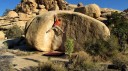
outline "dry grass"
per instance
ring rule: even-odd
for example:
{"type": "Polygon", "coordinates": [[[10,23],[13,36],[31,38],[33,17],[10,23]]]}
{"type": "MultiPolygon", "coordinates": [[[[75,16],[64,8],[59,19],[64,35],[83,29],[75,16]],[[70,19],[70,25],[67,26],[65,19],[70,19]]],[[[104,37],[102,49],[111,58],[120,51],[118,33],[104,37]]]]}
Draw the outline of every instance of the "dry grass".
{"type": "MultiPolygon", "coordinates": [[[[51,40],[53,39],[52,37],[54,36],[51,31],[50,33],[46,35],[47,30],[51,29],[52,26],[54,22],[54,18],[53,17],[55,13],[61,20],[62,18],[62,25],[60,26],[65,33],[63,34],[62,41],[64,43],[67,36],[71,37],[74,41],[75,39],[74,45],[75,43],[75,47],[79,49],[80,47],[83,48],[84,48],[85,42],[88,42],[89,39],[92,40],[96,39],[94,38],[101,39],[108,39],[106,38],[110,35],[110,31],[109,30],[105,24],[95,19],[85,15],[79,13],[66,11],[60,11],[56,12],[56,11],[54,12],[49,12],[42,16],[38,16],[29,22],[28,21],[28,25],[26,27],[26,39],[29,44],[30,45],[41,51],[48,51],[51,49],[47,49],[52,47],[51,46],[52,42],[51,40]],[[44,37],[47,36],[47,39],[44,37]],[[47,48],[45,48],[46,46],[47,48]],[[36,38],[33,38],[34,37],[36,38]]],[[[63,47],[65,45],[63,44],[62,44],[63,47]]]]}
{"type": "Polygon", "coordinates": [[[62,62],[56,62],[58,63],[54,62],[41,62],[43,63],[39,63],[38,67],[31,67],[23,69],[22,71],[67,71],[67,70],[62,62]]]}
{"type": "Polygon", "coordinates": [[[85,52],[83,51],[81,51],[77,53],[72,56],[70,60],[71,62],[72,63],[68,65],[70,66],[69,69],[74,70],[78,70],[78,71],[82,70],[86,70],[90,69],[93,70],[93,69],[97,70],[99,67],[98,63],[93,62],[93,60],[91,56],[85,52]]]}
{"type": "Polygon", "coordinates": [[[14,56],[0,56],[0,71],[14,71],[13,66],[11,62],[11,58],[14,56]]]}
{"type": "Polygon", "coordinates": [[[32,51],[33,52],[26,51],[22,51],[18,49],[14,50],[13,49],[9,49],[6,51],[16,55],[17,56],[27,56],[32,54],[36,54],[36,52],[32,51]]]}

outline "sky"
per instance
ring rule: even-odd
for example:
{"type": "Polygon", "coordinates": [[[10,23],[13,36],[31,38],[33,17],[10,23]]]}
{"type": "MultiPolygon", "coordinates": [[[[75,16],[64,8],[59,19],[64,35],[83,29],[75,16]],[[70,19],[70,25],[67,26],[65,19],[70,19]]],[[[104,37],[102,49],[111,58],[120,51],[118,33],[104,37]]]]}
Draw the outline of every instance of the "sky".
{"type": "MultiPolygon", "coordinates": [[[[77,3],[81,2],[85,5],[91,4],[95,4],[93,3],[97,4],[102,8],[111,8],[121,10],[127,9],[128,7],[128,0],[66,0],[68,3],[73,4],[79,4],[77,3]]],[[[0,0],[0,16],[4,15],[3,14],[3,11],[4,13],[6,9],[14,9],[19,2],[20,4],[20,0],[0,0]]]]}

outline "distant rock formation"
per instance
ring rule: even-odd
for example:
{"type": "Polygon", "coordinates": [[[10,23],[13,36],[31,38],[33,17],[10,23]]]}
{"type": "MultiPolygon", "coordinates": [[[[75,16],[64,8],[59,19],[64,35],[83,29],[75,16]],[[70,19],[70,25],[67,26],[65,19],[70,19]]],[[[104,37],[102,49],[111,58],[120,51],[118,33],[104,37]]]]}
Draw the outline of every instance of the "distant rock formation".
{"type": "Polygon", "coordinates": [[[37,12],[41,9],[45,9],[49,11],[54,10],[67,10],[68,6],[68,3],[64,0],[22,0],[20,4],[18,6],[17,4],[16,11],[17,12],[23,12],[29,14],[34,13],[32,12],[37,12]]]}
{"type": "Polygon", "coordinates": [[[81,3],[81,2],[77,4],[77,7],[83,7],[84,6],[83,3],[81,3]]]}
{"type": "Polygon", "coordinates": [[[96,18],[100,17],[101,13],[100,8],[98,5],[94,4],[89,4],[91,5],[88,5],[84,7],[79,7],[74,10],[75,12],[79,12],[92,17],[96,18]]]}
{"type": "Polygon", "coordinates": [[[122,12],[124,12],[128,13],[128,9],[126,9],[122,12]]]}
{"type": "Polygon", "coordinates": [[[26,26],[26,34],[25,34],[28,44],[40,51],[46,51],[59,50],[63,50],[64,52],[64,42],[66,41],[67,37],[73,38],[73,39],[75,43],[75,48],[83,47],[84,48],[85,43],[89,41],[90,40],[98,39],[102,39],[106,40],[110,35],[110,31],[109,30],[105,24],[95,19],[83,14],[73,12],[65,11],[52,11],[54,12],[50,12],[46,13],[43,15],[38,16],[34,18],[29,21],[28,22],[26,26]],[[60,35],[57,35],[55,31],[53,30],[47,33],[48,30],[51,29],[54,22],[54,17],[55,13],[62,21],[61,28],[63,29],[65,33],[60,35]]]}
{"type": "Polygon", "coordinates": [[[117,10],[109,8],[101,8],[101,17],[112,16],[110,15],[114,12],[116,12],[120,13],[122,11],[118,10],[117,10]]]}
{"type": "Polygon", "coordinates": [[[113,12],[117,12],[120,13],[122,11],[118,10],[109,8],[101,8],[101,13],[113,12]]]}

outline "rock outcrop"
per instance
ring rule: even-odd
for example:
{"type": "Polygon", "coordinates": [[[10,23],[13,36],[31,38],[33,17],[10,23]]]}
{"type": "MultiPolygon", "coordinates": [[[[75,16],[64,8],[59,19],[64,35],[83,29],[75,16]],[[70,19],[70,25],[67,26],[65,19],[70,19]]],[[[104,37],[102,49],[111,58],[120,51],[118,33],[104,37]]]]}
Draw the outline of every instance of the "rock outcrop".
{"type": "MultiPolygon", "coordinates": [[[[17,25],[19,28],[20,26],[22,30],[25,28],[26,22],[27,21],[33,17],[34,16],[23,13],[16,13],[15,11],[11,11],[9,12],[8,12],[6,16],[2,17],[0,20],[0,29],[3,30],[7,30],[11,28],[15,25],[17,25]]],[[[35,16],[36,16],[36,15],[35,14],[35,16]]]]}
{"type": "Polygon", "coordinates": [[[45,7],[45,9],[49,11],[54,10],[67,10],[68,8],[68,3],[64,0],[22,0],[20,4],[17,5],[16,10],[17,12],[21,12],[25,13],[30,14],[34,12],[36,12],[41,9],[45,7]]]}
{"type": "Polygon", "coordinates": [[[21,0],[21,3],[17,5],[16,10],[17,12],[21,12],[25,13],[30,14],[35,11],[37,7],[37,3],[33,0],[21,0]]]}
{"type": "Polygon", "coordinates": [[[18,17],[18,14],[14,11],[9,11],[6,16],[10,18],[13,18],[18,17]]]}
{"type": "Polygon", "coordinates": [[[8,11],[5,16],[1,17],[0,18],[0,29],[5,30],[7,30],[11,28],[15,25],[16,25],[22,29],[22,31],[25,27],[26,21],[27,21],[34,17],[38,15],[41,15],[47,13],[48,11],[55,10],[67,10],[68,6],[67,2],[64,0],[21,0],[21,2],[17,5],[15,9],[13,10],[8,11]]]}
{"type": "Polygon", "coordinates": [[[83,7],[84,6],[83,3],[79,3],[78,2],[77,7],[83,7]]]}
{"type": "Polygon", "coordinates": [[[92,17],[96,18],[100,17],[101,13],[100,7],[98,5],[94,4],[91,4],[84,7],[79,7],[74,10],[75,12],[79,12],[92,17]]]}
{"type": "Polygon", "coordinates": [[[70,11],[74,11],[74,9],[78,7],[77,5],[73,4],[69,4],[68,7],[70,11]]]}
{"type": "Polygon", "coordinates": [[[112,12],[116,12],[120,13],[122,11],[118,10],[117,10],[109,8],[101,8],[101,13],[105,13],[112,12]]]}
{"type": "MultiPolygon", "coordinates": [[[[28,43],[31,47],[35,48],[40,51],[46,51],[59,50],[63,50],[64,52],[64,44],[68,37],[73,39],[75,43],[75,47],[76,49],[82,47],[84,48],[85,47],[85,43],[90,41],[90,40],[94,41],[92,40],[98,39],[102,39],[106,40],[110,35],[110,31],[109,30],[105,25],[105,24],[95,19],[83,14],[74,12],[66,11],[52,11],[54,12],[49,12],[42,15],[36,17],[28,21],[25,30],[25,36],[28,43]],[[55,15],[62,20],[62,22],[61,26],[60,26],[65,33],[59,35],[55,32],[57,31],[52,30],[49,32],[47,32],[48,30],[52,28],[54,21],[54,15],[55,15]]],[[[91,41],[90,43],[92,43],[91,41]]]]}
{"type": "Polygon", "coordinates": [[[0,31],[0,40],[4,40],[5,38],[5,33],[4,35],[3,31],[0,31]]]}
{"type": "Polygon", "coordinates": [[[112,16],[110,15],[114,12],[116,12],[120,13],[121,11],[113,9],[107,8],[101,8],[101,17],[107,18],[105,17],[108,16],[112,16]]]}
{"type": "Polygon", "coordinates": [[[24,13],[19,13],[19,21],[28,21],[30,19],[29,15],[28,15],[24,13]]]}

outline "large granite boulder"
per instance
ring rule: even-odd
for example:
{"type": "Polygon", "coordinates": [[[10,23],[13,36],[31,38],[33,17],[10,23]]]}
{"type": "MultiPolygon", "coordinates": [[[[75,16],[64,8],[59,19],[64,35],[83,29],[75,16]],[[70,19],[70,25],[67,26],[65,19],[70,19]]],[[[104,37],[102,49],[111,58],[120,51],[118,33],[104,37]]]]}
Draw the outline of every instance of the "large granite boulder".
{"type": "MultiPolygon", "coordinates": [[[[72,38],[74,41],[76,50],[78,47],[78,49],[82,47],[85,48],[85,43],[89,42],[90,41],[92,41],[96,39],[102,39],[106,40],[110,35],[110,31],[109,30],[105,24],[95,19],[83,14],[75,12],[65,11],[52,11],[47,13],[46,13],[42,15],[36,16],[38,17],[33,18],[27,22],[27,24],[25,28],[25,36],[28,43],[31,47],[35,48],[40,51],[46,51],[59,50],[63,50],[64,52],[64,45],[65,41],[69,38],[72,38]],[[49,29],[51,29],[54,23],[54,15],[55,15],[62,20],[62,24],[60,26],[65,33],[60,34],[58,35],[55,30],[50,30],[52,31],[48,32],[49,29]]],[[[90,42],[91,43],[93,42],[90,42]]]]}
{"type": "Polygon", "coordinates": [[[40,9],[40,5],[44,5],[47,10],[51,11],[52,10],[57,10],[55,9],[60,10],[66,10],[67,8],[67,2],[64,0],[38,0],[36,1],[39,6],[40,9]]]}

